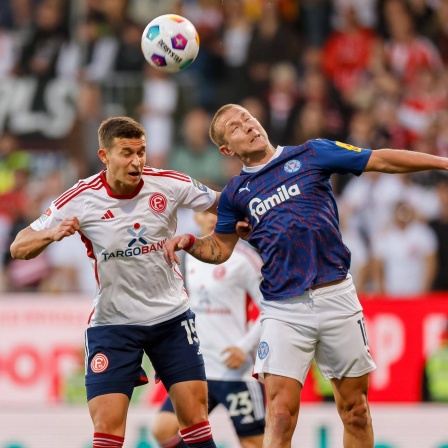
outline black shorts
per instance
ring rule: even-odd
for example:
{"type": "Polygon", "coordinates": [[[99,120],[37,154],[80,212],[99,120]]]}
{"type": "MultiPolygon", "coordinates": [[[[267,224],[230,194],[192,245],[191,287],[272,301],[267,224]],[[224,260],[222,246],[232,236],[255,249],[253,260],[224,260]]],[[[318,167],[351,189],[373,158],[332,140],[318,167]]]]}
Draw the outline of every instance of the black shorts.
{"type": "Polygon", "coordinates": [[[124,393],[131,398],[134,387],[148,383],[148,377],[142,367],[143,353],[147,354],[159,378],[167,390],[177,382],[193,380],[205,380],[204,362],[195,328],[195,314],[190,310],[168,321],[151,326],[131,325],[112,325],[87,328],[85,335],[86,361],[86,384],[88,400],[96,396],[108,393],[124,393]]]}
{"type": "MultiPolygon", "coordinates": [[[[220,404],[224,405],[227,409],[238,437],[249,437],[263,434],[265,425],[265,398],[264,387],[256,381],[224,381],[208,380],[208,411],[212,412],[215,407],[220,404]]],[[[167,397],[160,411],[174,412],[171,400],[167,397]]]]}

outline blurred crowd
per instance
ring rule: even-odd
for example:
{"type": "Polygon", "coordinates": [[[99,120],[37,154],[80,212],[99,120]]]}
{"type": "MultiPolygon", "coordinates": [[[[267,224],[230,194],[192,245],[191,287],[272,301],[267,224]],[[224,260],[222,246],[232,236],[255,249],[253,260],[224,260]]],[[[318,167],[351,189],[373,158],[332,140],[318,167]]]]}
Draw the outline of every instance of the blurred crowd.
{"type": "MultiPolygon", "coordinates": [[[[183,171],[218,190],[241,168],[238,161],[221,156],[208,137],[208,126],[213,112],[225,103],[240,103],[262,122],[274,144],[293,145],[314,138],[329,138],[365,148],[400,148],[448,157],[448,0],[37,0],[2,0],[0,10],[0,291],[91,292],[96,285],[80,238],[68,238],[31,261],[10,260],[9,251],[11,238],[46,209],[51,201],[77,181],[103,169],[97,156],[97,129],[102,120],[111,115],[129,115],[141,122],[147,131],[149,166],[183,171]],[[185,71],[172,75],[150,68],[139,49],[142,30],[153,17],[170,12],[185,16],[195,24],[201,39],[199,58],[185,71]]],[[[343,236],[352,253],[352,272],[360,293],[383,293],[396,297],[409,297],[431,291],[448,291],[448,177],[440,171],[410,175],[363,174],[360,178],[334,175],[332,182],[339,206],[343,236]]],[[[196,232],[189,213],[180,215],[179,228],[196,232]]]]}

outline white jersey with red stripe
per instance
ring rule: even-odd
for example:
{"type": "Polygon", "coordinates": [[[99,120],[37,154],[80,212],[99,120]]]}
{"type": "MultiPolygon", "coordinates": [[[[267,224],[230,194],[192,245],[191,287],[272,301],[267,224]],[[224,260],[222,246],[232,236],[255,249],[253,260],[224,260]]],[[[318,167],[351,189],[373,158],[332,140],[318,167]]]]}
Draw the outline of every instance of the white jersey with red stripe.
{"type": "Polygon", "coordinates": [[[37,231],[56,226],[65,218],[77,217],[80,224],[80,233],[93,266],[98,286],[94,301],[94,307],[90,320],[92,326],[119,324],[153,325],[170,319],[186,311],[189,306],[182,276],[176,267],[170,269],[163,256],[163,247],[167,239],[174,236],[177,225],[177,208],[184,207],[199,211],[207,210],[215,201],[216,193],[183,173],[144,167],[142,178],[136,190],[131,195],[117,195],[112,192],[106,180],[105,171],[80,181],[54,201],[46,212],[30,226],[37,231]]]}
{"type": "Polygon", "coordinates": [[[249,298],[259,307],[262,297],[259,287],[261,279],[261,269],[262,261],[258,253],[245,243],[239,242],[236,246],[232,255],[225,263],[219,265],[207,264],[200,261],[187,254],[185,275],[187,288],[190,299],[190,306],[196,315],[196,329],[200,339],[201,351],[205,360],[206,375],[209,380],[244,381],[251,379],[252,370],[256,348],[259,342],[260,326],[258,320],[249,330],[248,313],[248,306],[249,298]],[[248,355],[244,364],[238,369],[228,369],[222,360],[227,356],[221,353],[225,347],[237,345],[248,355]]]}

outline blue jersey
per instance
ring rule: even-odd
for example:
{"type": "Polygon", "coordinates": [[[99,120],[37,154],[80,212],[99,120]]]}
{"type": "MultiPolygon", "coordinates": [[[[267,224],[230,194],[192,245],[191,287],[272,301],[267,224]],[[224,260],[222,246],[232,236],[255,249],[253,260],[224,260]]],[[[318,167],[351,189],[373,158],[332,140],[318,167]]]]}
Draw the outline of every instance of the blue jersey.
{"type": "Polygon", "coordinates": [[[310,287],[346,278],[350,264],[350,251],[343,243],[340,232],[338,212],[329,177],[333,173],[352,173],[359,176],[367,164],[372,150],[356,148],[348,144],[321,139],[315,139],[298,146],[279,147],[270,162],[260,167],[245,167],[239,176],[233,177],[224,188],[218,204],[218,222],[214,232],[226,234],[235,233],[235,224],[245,217],[249,217],[253,230],[248,242],[259,250],[264,263],[262,270],[263,278],[260,288],[266,301],[299,296],[310,287]]]}

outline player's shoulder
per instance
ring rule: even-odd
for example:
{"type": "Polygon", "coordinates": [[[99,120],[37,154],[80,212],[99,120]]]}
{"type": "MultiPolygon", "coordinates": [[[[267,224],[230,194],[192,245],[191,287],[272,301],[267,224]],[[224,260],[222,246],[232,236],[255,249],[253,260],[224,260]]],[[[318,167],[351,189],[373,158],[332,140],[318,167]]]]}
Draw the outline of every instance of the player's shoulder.
{"type": "Polygon", "coordinates": [[[91,176],[87,178],[78,180],[72,187],[67,190],[54,200],[54,206],[59,209],[70,203],[73,204],[83,200],[86,195],[91,195],[92,191],[97,191],[105,187],[104,174],[102,172],[91,176]]]}
{"type": "Polygon", "coordinates": [[[148,166],[144,166],[142,173],[143,179],[157,179],[157,181],[173,182],[192,183],[192,178],[185,173],[173,170],[159,169],[153,168],[148,166]]]}

